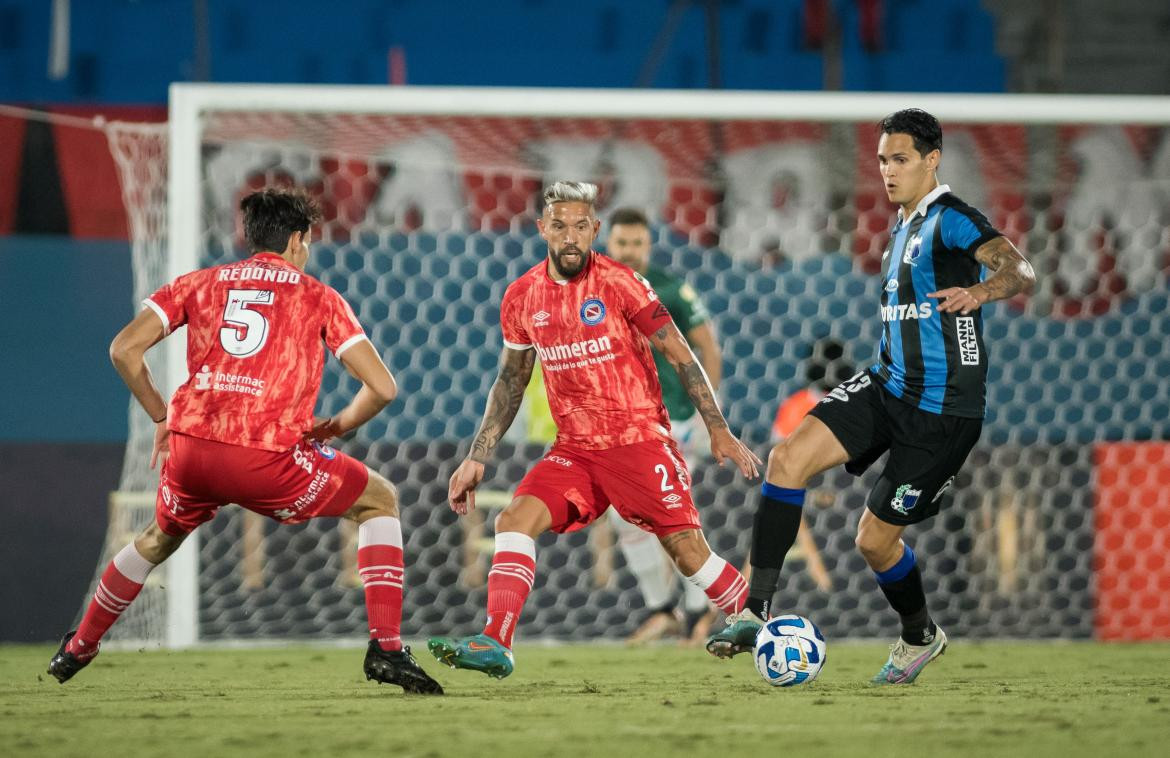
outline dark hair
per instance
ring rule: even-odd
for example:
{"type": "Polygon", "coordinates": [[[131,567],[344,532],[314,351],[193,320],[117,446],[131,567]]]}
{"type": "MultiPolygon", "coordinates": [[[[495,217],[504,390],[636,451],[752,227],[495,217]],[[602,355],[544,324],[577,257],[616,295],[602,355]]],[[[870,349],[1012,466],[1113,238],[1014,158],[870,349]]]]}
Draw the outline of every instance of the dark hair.
{"type": "Polygon", "coordinates": [[[319,205],[303,191],[273,188],[268,188],[248,195],[240,202],[245,238],[252,252],[283,252],[287,247],[289,238],[293,232],[307,232],[312,224],[320,222],[322,215],[319,205]]]}
{"type": "Polygon", "coordinates": [[[942,127],[936,118],[923,110],[911,108],[898,111],[887,116],[880,122],[880,131],[884,134],[900,133],[909,135],[912,139],[915,148],[922,157],[937,149],[942,150],[942,127]]]}
{"type": "Polygon", "coordinates": [[[610,227],[618,225],[639,225],[649,229],[650,225],[649,219],[645,213],[638,209],[630,207],[618,208],[610,214],[609,223],[610,227]]]}

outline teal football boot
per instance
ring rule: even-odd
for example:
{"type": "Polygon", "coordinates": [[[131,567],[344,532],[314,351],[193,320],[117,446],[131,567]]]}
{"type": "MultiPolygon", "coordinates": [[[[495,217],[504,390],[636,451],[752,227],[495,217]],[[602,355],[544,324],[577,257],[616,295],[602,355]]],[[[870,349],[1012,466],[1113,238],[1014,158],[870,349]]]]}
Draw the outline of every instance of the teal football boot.
{"type": "Polygon", "coordinates": [[[729,658],[744,652],[749,652],[753,649],[757,635],[765,622],[746,608],[726,618],[727,626],[722,630],[711,635],[707,640],[706,649],[711,655],[721,658],[729,658]]]}
{"type": "Polygon", "coordinates": [[[483,634],[456,639],[445,637],[436,637],[428,639],[428,648],[437,660],[453,668],[467,669],[481,672],[500,680],[511,674],[514,668],[514,657],[512,651],[494,639],[483,634]]]}

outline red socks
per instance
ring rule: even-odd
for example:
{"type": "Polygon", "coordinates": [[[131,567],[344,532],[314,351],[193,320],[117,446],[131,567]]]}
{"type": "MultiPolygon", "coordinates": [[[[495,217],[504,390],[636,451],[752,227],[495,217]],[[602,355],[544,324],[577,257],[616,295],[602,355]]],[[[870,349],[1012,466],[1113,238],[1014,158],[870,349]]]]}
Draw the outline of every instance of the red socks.
{"type": "Polygon", "coordinates": [[[156,567],[140,555],[131,542],[123,548],[106,567],[76,634],[67,645],[66,651],[80,659],[85,660],[97,654],[100,641],[109,629],[137,596],[151,571],[156,567]]]}
{"type": "Polygon", "coordinates": [[[686,578],[704,591],[714,604],[726,614],[730,615],[742,609],[746,600],[748,589],[747,582],[737,569],[712,552],[698,572],[686,578]]]}
{"type": "Polygon", "coordinates": [[[506,532],[495,535],[495,552],[491,569],[488,576],[487,622],[484,633],[510,649],[523,605],[532,587],[535,574],[535,544],[532,538],[520,532],[506,532]]]}
{"type": "Polygon", "coordinates": [[[402,646],[400,632],[403,597],[403,547],[400,520],[395,517],[373,517],[358,526],[358,573],[363,583],[371,638],[384,650],[400,650],[402,646]]]}

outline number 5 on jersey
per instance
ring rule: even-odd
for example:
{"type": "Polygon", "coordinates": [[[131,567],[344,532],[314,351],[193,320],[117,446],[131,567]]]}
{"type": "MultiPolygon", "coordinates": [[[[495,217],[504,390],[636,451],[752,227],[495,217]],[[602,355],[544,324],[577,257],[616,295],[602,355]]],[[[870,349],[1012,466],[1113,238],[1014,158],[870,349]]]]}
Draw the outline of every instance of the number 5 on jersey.
{"type": "Polygon", "coordinates": [[[255,290],[233,289],[228,291],[228,298],[222,320],[229,325],[220,328],[220,340],[222,348],[230,355],[241,358],[249,357],[259,352],[264,346],[268,337],[268,321],[257,308],[263,306],[272,306],[274,299],[274,292],[270,290],[255,290]]]}

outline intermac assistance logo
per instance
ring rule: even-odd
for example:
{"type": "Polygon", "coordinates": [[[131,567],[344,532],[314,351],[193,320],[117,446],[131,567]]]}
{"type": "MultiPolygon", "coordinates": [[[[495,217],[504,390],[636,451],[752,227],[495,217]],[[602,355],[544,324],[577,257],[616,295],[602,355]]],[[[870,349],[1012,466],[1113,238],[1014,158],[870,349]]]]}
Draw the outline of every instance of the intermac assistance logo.
{"type": "Polygon", "coordinates": [[[903,484],[897,488],[890,504],[893,509],[901,514],[905,515],[916,506],[918,500],[922,493],[921,489],[912,489],[910,484],[903,484]]]}
{"type": "Polygon", "coordinates": [[[602,322],[606,315],[606,308],[603,302],[597,298],[590,298],[583,303],[580,309],[580,317],[582,322],[589,326],[593,326],[602,322]]]}
{"type": "Polygon", "coordinates": [[[204,365],[201,371],[194,374],[196,381],[195,388],[199,390],[207,390],[211,388],[211,384],[210,381],[212,373],[210,370],[208,365],[204,365]]]}

